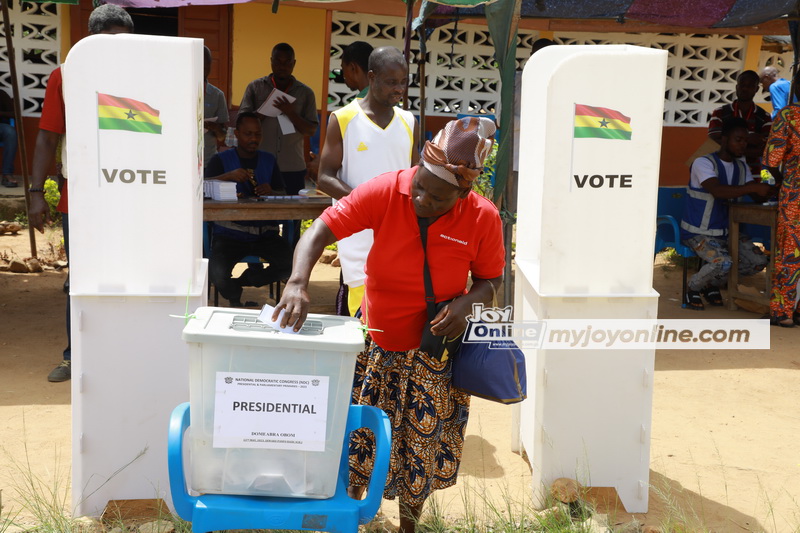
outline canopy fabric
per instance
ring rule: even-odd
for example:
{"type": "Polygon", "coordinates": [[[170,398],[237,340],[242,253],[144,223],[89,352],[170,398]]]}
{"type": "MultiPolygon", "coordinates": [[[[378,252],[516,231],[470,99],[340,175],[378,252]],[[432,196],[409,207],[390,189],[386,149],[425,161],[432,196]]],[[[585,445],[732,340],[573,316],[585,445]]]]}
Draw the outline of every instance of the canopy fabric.
{"type": "MultiPolygon", "coordinates": [[[[664,25],[704,28],[725,28],[755,25],[797,12],[798,4],[797,0],[708,0],[698,1],[676,0],[522,0],[520,15],[524,18],[591,19],[615,19],[621,21],[628,19],[664,25]]],[[[434,14],[452,14],[452,7],[462,7],[464,0],[424,0],[423,5],[429,2],[442,6],[428,12],[434,14]]],[[[487,14],[482,6],[459,10],[459,16],[464,17],[487,14]]]]}

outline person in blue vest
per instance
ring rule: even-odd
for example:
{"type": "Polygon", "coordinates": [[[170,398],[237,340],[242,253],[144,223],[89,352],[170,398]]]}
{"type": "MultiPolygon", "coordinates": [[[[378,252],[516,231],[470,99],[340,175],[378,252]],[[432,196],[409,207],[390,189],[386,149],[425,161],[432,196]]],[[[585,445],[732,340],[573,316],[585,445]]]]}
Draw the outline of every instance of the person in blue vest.
{"type": "MultiPolygon", "coordinates": [[[[247,286],[259,287],[288,278],[291,272],[292,251],[290,245],[281,235],[276,221],[221,221],[214,224],[209,267],[209,277],[220,293],[234,307],[241,307],[242,287],[247,286]],[[238,279],[231,276],[234,265],[246,256],[257,256],[270,263],[265,269],[262,264],[249,266],[238,279]]],[[[269,153],[258,149],[262,137],[260,117],[254,112],[244,112],[237,115],[235,135],[237,142],[236,148],[217,153],[209,161],[205,171],[205,178],[236,182],[237,196],[247,197],[282,194],[285,189],[275,157],[269,153]]]]}
{"type": "MultiPolygon", "coordinates": [[[[719,151],[695,159],[692,165],[690,180],[681,222],[681,238],[685,245],[693,249],[705,263],[689,281],[683,307],[696,310],[704,310],[702,295],[708,304],[714,306],[724,305],[719,288],[726,283],[732,262],[728,249],[728,202],[749,195],[760,201],[772,196],[776,191],[774,186],[754,181],[744,158],[747,147],[748,129],[746,121],[742,118],[728,117],[722,123],[719,151]]],[[[764,269],[769,259],[746,235],[741,234],[739,246],[739,275],[750,276],[764,269]]]]}

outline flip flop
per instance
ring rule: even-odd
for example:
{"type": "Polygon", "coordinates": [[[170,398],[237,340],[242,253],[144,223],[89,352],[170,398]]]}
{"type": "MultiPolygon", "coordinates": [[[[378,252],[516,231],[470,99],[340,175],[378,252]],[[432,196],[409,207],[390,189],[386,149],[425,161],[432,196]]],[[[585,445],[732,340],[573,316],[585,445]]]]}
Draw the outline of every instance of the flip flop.
{"type": "Polygon", "coordinates": [[[19,184],[12,176],[8,175],[4,175],[2,178],[2,185],[8,188],[15,188],[19,186],[19,184]]]}
{"type": "Polygon", "coordinates": [[[695,310],[704,310],[704,306],[699,291],[687,290],[685,300],[682,305],[683,309],[684,308],[695,310]]]}
{"type": "Polygon", "coordinates": [[[709,305],[714,306],[723,306],[723,299],[721,294],[718,288],[712,288],[708,288],[702,291],[702,293],[709,305]]]}

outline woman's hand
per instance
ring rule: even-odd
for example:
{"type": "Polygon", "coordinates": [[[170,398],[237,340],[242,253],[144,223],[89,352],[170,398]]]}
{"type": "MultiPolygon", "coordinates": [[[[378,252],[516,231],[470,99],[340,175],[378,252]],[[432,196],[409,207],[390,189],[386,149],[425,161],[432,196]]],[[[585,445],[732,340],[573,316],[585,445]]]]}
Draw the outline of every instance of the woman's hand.
{"type": "Polygon", "coordinates": [[[273,321],[277,320],[281,310],[285,308],[285,313],[281,319],[280,326],[285,327],[288,325],[292,326],[295,332],[299,331],[307,317],[310,304],[310,300],[307,289],[307,285],[289,280],[283,290],[281,300],[275,308],[272,318],[273,321]]]}
{"type": "Polygon", "coordinates": [[[468,298],[458,297],[445,306],[434,318],[431,322],[431,332],[437,336],[445,336],[449,339],[455,338],[463,333],[467,326],[466,317],[471,314],[472,309],[472,305],[468,298]]]}

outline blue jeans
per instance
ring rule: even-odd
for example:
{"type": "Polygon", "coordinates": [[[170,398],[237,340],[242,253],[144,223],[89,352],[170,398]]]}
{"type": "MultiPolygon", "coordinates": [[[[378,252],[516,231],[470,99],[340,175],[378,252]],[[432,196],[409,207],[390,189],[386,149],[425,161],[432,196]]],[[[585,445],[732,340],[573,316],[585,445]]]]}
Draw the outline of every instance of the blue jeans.
{"type": "MultiPolygon", "coordinates": [[[[63,358],[66,362],[71,360],[71,297],[67,294],[66,311],[66,322],[67,346],[63,353],[63,358]]],[[[69,259],[69,217],[67,213],[62,213],[62,221],[64,240],[65,249],[68,261],[69,259]]]]}
{"type": "Polygon", "coordinates": [[[0,123],[0,140],[3,149],[2,164],[0,167],[0,173],[3,175],[9,175],[14,173],[14,162],[17,150],[17,133],[14,127],[6,123],[0,123]]]}
{"type": "MultiPolygon", "coordinates": [[[[682,242],[693,250],[704,263],[698,272],[692,276],[688,282],[688,288],[693,291],[700,291],[710,287],[719,288],[727,283],[728,275],[733,263],[728,248],[728,239],[700,235],[696,235],[682,242]]],[[[769,260],[760,249],[755,246],[749,236],[740,233],[739,246],[739,275],[743,277],[751,276],[765,268],[769,260]]]]}

